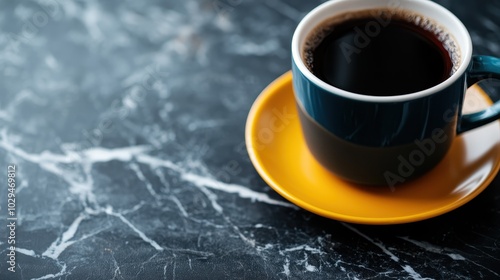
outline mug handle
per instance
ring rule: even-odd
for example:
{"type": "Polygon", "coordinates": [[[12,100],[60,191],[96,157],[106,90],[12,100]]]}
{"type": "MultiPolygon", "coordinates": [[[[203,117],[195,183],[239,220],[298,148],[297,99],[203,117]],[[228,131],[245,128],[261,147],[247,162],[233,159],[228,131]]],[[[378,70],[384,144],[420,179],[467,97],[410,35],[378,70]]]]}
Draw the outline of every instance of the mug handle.
{"type": "MultiPolygon", "coordinates": [[[[471,66],[467,74],[467,88],[482,80],[493,78],[494,79],[500,79],[500,59],[495,57],[478,55],[473,57],[471,66]]],[[[490,107],[482,111],[470,114],[462,115],[457,133],[459,134],[486,124],[496,120],[500,118],[500,101],[498,101],[490,107]]]]}

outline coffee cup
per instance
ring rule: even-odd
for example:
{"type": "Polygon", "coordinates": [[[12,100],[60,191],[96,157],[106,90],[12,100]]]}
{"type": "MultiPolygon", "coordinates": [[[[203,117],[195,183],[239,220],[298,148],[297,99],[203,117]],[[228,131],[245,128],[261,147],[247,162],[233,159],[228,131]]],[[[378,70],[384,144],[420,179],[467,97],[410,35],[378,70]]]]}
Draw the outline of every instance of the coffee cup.
{"type": "Polygon", "coordinates": [[[292,41],[292,68],[295,99],[299,114],[302,131],[309,150],[319,163],[337,176],[351,182],[368,185],[395,186],[422,175],[437,165],[447,153],[455,138],[467,131],[497,120],[500,116],[500,103],[496,103],[484,111],[472,114],[461,114],[466,89],[481,80],[500,77],[500,59],[488,56],[473,56],[471,37],[462,22],[447,9],[433,2],[425,0],[333,0],[320,5],[305,16],[295,30],[292,41]]]}

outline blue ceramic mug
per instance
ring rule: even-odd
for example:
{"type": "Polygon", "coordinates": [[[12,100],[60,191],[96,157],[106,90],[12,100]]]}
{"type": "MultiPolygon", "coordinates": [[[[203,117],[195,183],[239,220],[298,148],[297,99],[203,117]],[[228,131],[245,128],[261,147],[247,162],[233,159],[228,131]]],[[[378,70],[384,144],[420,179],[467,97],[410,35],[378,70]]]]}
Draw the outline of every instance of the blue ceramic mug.
{"type": "Polygon", "coordinates": [[[456,136],[470,130],[500,118],[500,103],[496,103],[486,110],[473,114],[461,115],[466,88],[483,79],[500,78],[500,59],[492,57],[472,55],[472,43],[468,31],[456,16],[438,4],[427,0],[335,0],[324,3],[312,11],[299,23],[292,40],[292,66],[294,91],[303,133],[309,150],[320,164],[338,176],[346,180],[361,184],[393,186],[407,181],[427,172],[440,162],[447,152],[456,136]],[[354,12],[379,8],[400,9],[410,13],[418,14],[432,20],[445,30],[458,48],[459,54],[455,72],[447,79],[435,86],[413,93],[389,96],[373,96],[359,94],[340,89],[321,80],[310,71],[304,61],[304,51],[309,35],[319,24],[338,15],[354,12]]]}

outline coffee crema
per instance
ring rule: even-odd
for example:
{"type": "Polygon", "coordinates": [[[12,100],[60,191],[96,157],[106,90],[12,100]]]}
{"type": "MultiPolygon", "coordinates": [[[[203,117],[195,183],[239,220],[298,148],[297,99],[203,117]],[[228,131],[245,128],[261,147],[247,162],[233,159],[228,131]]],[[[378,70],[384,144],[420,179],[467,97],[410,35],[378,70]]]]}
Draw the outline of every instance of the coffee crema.
{"type": "Polygon", "coordinates": [[[367,10],[342,14],[323,21],[307,36],[302,56],[307,67],[317,77],[328,84],[347,91],[359,94],[375,96],[390,96],[408,94],[427,89],[437,85],[449,78],[458,68],[460,61],[460,51],[451,35],[443,28],[433,21],[416,13],[399,9],[384,9],[367,10]]]}

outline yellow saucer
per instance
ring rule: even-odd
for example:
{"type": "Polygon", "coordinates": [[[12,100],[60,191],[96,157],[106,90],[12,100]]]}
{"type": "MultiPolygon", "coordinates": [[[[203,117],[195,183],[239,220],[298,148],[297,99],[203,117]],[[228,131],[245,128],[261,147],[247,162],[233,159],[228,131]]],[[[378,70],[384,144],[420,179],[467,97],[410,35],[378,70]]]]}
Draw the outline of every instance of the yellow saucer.
{"type": "MultiPolygon", "coordinates": [[[[288,72],[276,80],[264,90],[254,103],[248,117],[246,127],[246,144],[251,160],[261,177],[277,192],[285,198],[300,207],[309,211],[325,217],[342,221],[363,224],[396,224],[414,222],[437,216],[458,208],[474,198],[486,188],[496,175],[500,166],[500,126],[498,121],[468,132],[457,137],[445,159],[433,170],[416,180],[398,186],[394,189],[383,187],[373,187],[358,185],[341,180],[321,166],[309,152],[302,135],[292,89],[292,74],[288,72]]],[[[464,105],[467,111],[476,111],[489,105],[491,101],[479,87],[475,86],[467,92],[467,97],[464,105]]]]}

